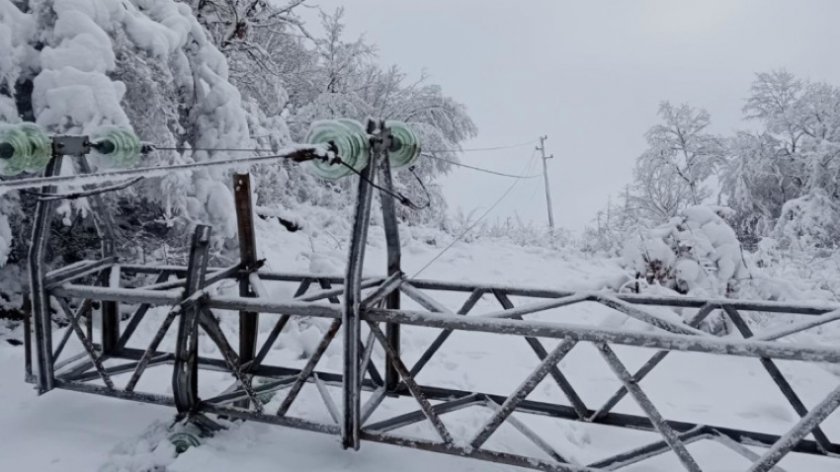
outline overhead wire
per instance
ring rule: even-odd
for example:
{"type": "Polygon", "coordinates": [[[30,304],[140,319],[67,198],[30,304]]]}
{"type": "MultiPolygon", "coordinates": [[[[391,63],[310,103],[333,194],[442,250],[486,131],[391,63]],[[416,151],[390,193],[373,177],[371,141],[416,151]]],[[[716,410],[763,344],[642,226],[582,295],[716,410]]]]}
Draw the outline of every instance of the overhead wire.
{"type": "Polygon", "coordinates": [[[269,155],[253,156],[237,159],[219,160],[161,166],[154,166],[95,173],[44,177],[38,177],[15,180],[0,181],[0,191],[31,188],[65,184],[80,185],[110,182],[136,176],[152,177],[165,176],[173,172],[191,170],[199,168],[228,167],[234,167],[239,165],[260,163],[283,159],[291,159],[297,161],[304,161],[319,158],[325,158],[326,152],[321,157],[322,146],[311,145],[292,148],[288,152],[269,155]]]}
{"type": "MultiPolygon", "coordinates": [[[[507,145],[503,145],[484,147],[453,149],[436,149],[429,150],[423,149],[424,152],[433,153],[454,153],[481,152],[511,149],[531,145],[537,143],[537,138],[526,141],[507,145]]],[[[168,147],[154,146],[154,149],[180,152],[191,151],[202,151],[211,152],[215,151],[226,152],[274,152],[270,149],[258,148],[226,148],[175,146],[176,147],[168,147]]]]}
{"type": "Polygon", "coordinates": [[[486,147],[468,148],[453,150],[449,149],[435,150],[423,150],[429,152],[450,152],[454,153],[463,152],[479,152],[500,150],[511,149],[527,146],[537,143],[539,139],[532,139],[527,141],[522,142],[508,145],[503,145],[486,147]]]}
{"type": "MultiPolygon", "coordinates": [[[[465,237],[507,197],[522,179],[516,179],[507,188],[494,202],[492,205],[464,230],[460,233],[445,247],[440,251],[423,266],[413,274],[411,278],[416,278],[436,262],[457,243],[465,237]]],[[[533,151],[529,160],[523,171],[527,172],[532,168],[535,161],[536,153],[536,149],[533,151]]]]}
{"type": "Polygon", "coordinates": [[[539,177],[541,176],[539,174],[529,175],[516,175],[479,167],[466,164],[432,155],[433,154],[420,153],[421,156],[448,163],[452,165],[494,175],[518,179],[529,179],[539,177]]]}

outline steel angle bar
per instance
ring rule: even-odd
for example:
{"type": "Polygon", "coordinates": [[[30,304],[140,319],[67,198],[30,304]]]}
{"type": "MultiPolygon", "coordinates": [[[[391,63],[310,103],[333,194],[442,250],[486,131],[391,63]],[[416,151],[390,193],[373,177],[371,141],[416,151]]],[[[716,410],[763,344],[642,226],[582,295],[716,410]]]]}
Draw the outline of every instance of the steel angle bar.
{"type": "MultiPolygon", "coordinates": [[[[453,329],[444,329],[433,341],[411,368],[410,373],[415,378],[423,368],[430,360],[452,333],[453,329]]],[[[455,313],[458,315],[465,315],[470,312],[485,293],[483,289],[475,289],[470,295],[459,310],[455,313]]]]}
{"type": "Polygon", "coordinates": [[[268,281],[285,282],[301,282],[306,279],[319,280],[317,279],[325,280],[333,284],[344,284],[344,275],[328,274],[296,273],[283,273],[270,271],[260,270],[259,274],[262,280],[268,281]]]}
{"type": "Polygon", "coordinates": [[[82,270],[92,264],[96,264],[102,260],[100,259],[84,259],[72,263],[68,265],[57,268],[46,273],[45,278],[48,280],[56,277],[60,277],[67,273],[77,270],[82,270]]]}
{"type": "MultiPolygon", "coordinates": [[[[52,359],[53,364],[58,360],[70,337],[70,336],[74,331],[72,325],[68,325],[53,354],[52,359]]],[[[86,316],[90,311],[92,307],[92,301],[85,299],[77,310],[72,316],[78,321],[82,316],[86,316]]],[[[54,370],[58,369],[53,365],[54,370]]]]}
{"type": "MultiPolygon", "coordinates": [[[[758,359],[762,365],[785,398],[800,418],[804,417],[808,413],[808,409],[799,397],[773,360],[765,357],[758,359]]],[[[745,339],[753,337],[753,333],[751,329],[738,311],[730,307],[724,307],[724,310],[735,326],[745,339]]],[[[831,449],[831,442],[821,428],[815,426],[812,432],[813,436],[819,447],[826,453],[831,449]]]]}
{"type": "MultiPolygon", "coordinates": [[[[56,202],[40,199],[36,203],[35,214],[33,220],[31,242],[28,254],[29,282],[30,288],[31,316],[34,329],[37,365],[37,382],[39,394],[46,393],[54,387],[54,374],[52,358],[53,353],[52,340],[52,324],[48,292],[44,284],[46,271],[45,264],[45,257],[50,227],[54,214],[53,209],[56,202]]],[[[44,176],[48,177],[60,174],[62,155],[54,154],[44,170],[44,176]]],[[[55,186],[46,186],[40,191],[47,194],[55,192],[55,186]]]]}
{"type": "MultiPolygon", "coordinates": [[[[517,430],[536,446],[553,459],[559,462],[580,465],[577,461],[563,456],[545,440],[523,422],[511,414],[504,420],[517,430]]],[[[501,405],[495,402],[490,397],[485,397],[485,405],[496,413],[501,409],[501,405]]]]}
{"type": "MultiPolygon", "coordinates": [[[[571,421],[596,424],[613,427],[628,428],[643,431],[656,432],[656,429],[648,417],[631,414],[619,413],[609,413],[593,421],[580,418],[571,406],[561,404],[530,400],[525,399],[521,402],[516,411],[520,413],[531,414],[571,421]]],[[[667,424],[677,431],[688,431],[699,426],[707,426],[719,433],[746,444],[769,446],[779,440],[779,435],[715,425],[705,425],[683,421],[667,420],[667,424]]],[[[486,392],[476,392],[424,385],[419,387],[428,399],[433,400],[447,401],[474,393],[479,393],[490,398],[496,403],[502,404],[508,397],[486,392]]],[[[794,452],[817,455],[823,455],[814,441],[806,439],[799,442],[794,448],[794,452]]],[[[840,451],[840,446],[834,445],[834,451],[840,451]]]]}
{"type": "Polygon", "coordinates": [[[117,262],[117,258],[112,256],[95,261],[87,261],[87,264],[64,267],[46,275],[45,286],[47,290],[58,285],[98,272],[108,268],[117,262]]]}
{"type": "Polygon", "coordinates": [[[811,432],[840,406],[840,387],[837,387],[815,406],[789,431],[776,442],[761,456],[760,460],[754,463],[748,472],[766,472],[770,470],[789,453],[811,432]]]}
{"type": "MultiPolygon", "coordinates": [[[[70,366],[81,359],[89,357],[88,356],[87,352],[83,350],[54,364],[54,371],[58,374],[64,369],[70,366]]],[[[88,366],[86,370],[92,367],[92,363],[88,360],[86,362],[88,366]]]]}
{"type": "Polygon", "coordinates": [[[316,347],[309,359],[290,388],[288,393],[282,402],[276,413],[277,416],[285,416],[294,401],[297,397],[304,385],[315,370],[317,364],[338,332],[339,328],[342,324],[342,320],[334,320],[330,326],[324,336],[316,347]]]}
{"type": "Polygon", "coordinates": [[[198,333],[201,315],[196,294],[200,292],[205,283],[209,253],[211,227],[206,225],[198,225],[195,229],[192,240],[189,256],[187,278],[183,299],[172,311],[177,313],[180,309],[173,368],[172,381],[173,394],[179,414],[183,415],[193,413],[199,402],[198,391],[198,333]]]}
{"type": "MultiPolygon", "coordinates": [[[[263,395],[281,390],[291,385],[297,377],[297,375],[290,375],[290,376],[264,383],[253,388],[253,393],[259,395],[263,395]]],[[[239,388],[234,390],[217,395],[208,399],[202,400],[202,403],[210,403],[222,405],[223,404],[236,402],[240,400],[249,399],[248,395],[243,389],[239,388]]],[[[239,385],[238,381],[235,385],[239,385]]]]}
{"type": "MultiPolygon", "coordinates": [[[[661,440],[646,445],[605,458],[589,464],[589,466],[600,470],[617,470],[643,461],[670,451],[672,450],[667,441],[661,440]]],[[[714,439],[715,435],[705,426],[698,426],[675,436],[686,445],[706,439],[714,439]]]]}
{"type": "Polygon", "coordinates": [[[340,428],[333,424],[328,424],[320,423],[304,419],[286,416],[279,416],[256,412],[239,408],[209,403],[203,403],[199,405],[198,411],[204,413],[209,413],[227,417],[259,422],[326,434],[335,435],[340,434],[340,428]]]}
{"type": "MultiPolygon", "coordinates": [[[[103,353],[107,355],[114,355],[118,347],[118,340],[120,336],[120,316],[119,303],[112,301],[102,302],[100,307],[101,323],[101,343],[103,353]]],[[[119,288],[121,280],[121,270],[119,264],[113,264],[105,271],[101,272],[99,277],[102,285],[111,288],[119,288]]],[[[103,239],[103,252],[113,253],[113,239],[103,239]]],[[[106,223],[104,227],[110,227],[110,223],[106,223]]]]}
{"type": "Polygon", "coordinates": [[[543,302],[536,303],[515,308],[515,307],[501,311],[478,315],[483,318],[520,318],[526,315],[563,307],[587,301],[593,300],[593,295],[586,293],[582,293],[559,298],[543,302]]]}
{"type": "Polygon", "coordinates": [[[403,282],[403,274],[401,272],[397,272],[387,277],[387,278],[362,300],[361,305],[363,307],[373,306],[386,298],[399,289],[403,282]]]}
{"type": "Polygon", "coordinates": [[[171,325],[179,313],[172,309],[167,315],[159,328],[154,335],[147,348],[143,351],[136,368],[125,387],[126,392],[132,392],[136,386],[150,361],[155,354],[159,345],[162,341],[171,325]]]}
{"type": "MultiPolygon", "coordinates": [[[[701,352],[749,357],[766,357],[792,360],[822,362],[840,362],[840,349],[802,344],[747,340],[733,340],[715,337],[635,331],[601,327],[595,328],[560,322],[545,322],[530,320],[482,319],[416,311],[369,308],[364,311],[364,319],[376,322],[394,322],[407,325],[503,334],[560,339],[570,337],[580,341],[601,342],[689,352],[701,352]]],[[[340,315],[340,309],[332,306],[289,302],[276,302],[238,297],[211,295],[206,300],[207,307],[237,310],[241,307],[253,308],[261,312],[274,313],[288,313],[297,315],[337,319],[340,315]]]]}
{"type": "MultiPolygon", "coordinates": [[[[233,182],[241,268],[245,272],[246,277],[241,277],[239,281],[239,295],[245,297],[256,297],[261,295],[258,291],[262,290],[263,295],[267,295],[255,271],[259,268],[258,261],[250,173],[234,173],[233,182]]],[[[239,311],[239,357],[242,362],[249,362],[255,358],[259,323],[259,312],[239,311]]],[[[256,399],[252,399],[259,410],[262,406],[256,399]]],[[[245,384],[246,390],[251,386],[245,384]]],[[[242,407],[248,406],[243,403],[242,407]]]]}
{"type": "Polygon", "coordinates": [[[111,390],[105,387],[88,383],[75,382],[56,379],[56,388],[116,398],[146,403],[168,406],[174,406],[174,399],[168,396],[148,393],[132,392],[117,390],[111,390]]]}
{"type": "MultiPolygon", "coordinates": [[[[388,144],[379,164],[380,190],[380,200],[387,251],[387,273],[390,277],[398,275],[402,278],[400,237],[393,186],[390,158],[387,151],[388,144]]],[[[391,347],[397,352],[401,352],[401,328],[399,324],[389,323],[386,326],[386,336],[391,347]]],[[[399,375],[390,361],[386,359],[385,372],[385,384],[390,393],[395,392],[399,386],[399,375]]],[[[389,309],[399,309],[401,305],[401,293],[397,290],[391,290],[384,299],[385,307],[389,309]]],[[[389,134],[389,140],[394,139],[389,134]]]]}
{"type": "MultiPolygon", "coordinates": [[[[800,344],[745,340],[731,340],[716,337],[635,331],[600,327],[594,328],[559,322],[544,322],[528,320],[486,319],[476,319],[472,317],[458,317],[434,313],[402,310],[389,310],[370,308],[365,311],[365,319],[376,322],[387,321],[410,325],[502,334],[560,339],[571,338],[580,341],[620,344],[648,348],[749,357],[767,357],[780,359],[821,362],[840,362],[840,349],[800,344]]],[[[322,313],[323,317],[331,317],[330,313],[322,313]]],[[[211,298],[210,305],[216,304],[211,298]]]]}
{"type": "MultiPolygon", "coordinates": [[[[398,415],[366,426],[363,430],[369,432],[384,433],[392,431],[414,424],[421,422],[427,419],[426,413],[421,409],[398,415]]],[[[431,410],[438,415],[442,415],[448,413],[461,410],[472,406],[485,404],[486,400],[479,394],[472,393],[464,395],[459,398],[432,405],[431,410]]]]}
{"type": "Polygon", "coordinates": [[[571,350],[576,345],[576,341],[570,340],[563,341],[545,357],[537,367],[516,389],[501,405],[492,417],[488,419],[476,435],[470,442],[471,447],[480,448],[489,438],[505,421],[515,410],[521,401],[525,399],[550,372],[571,350]]]}
{"type": "MultiPolygon", "coordinates": [[[[329,288],[303,296],[296,297],[294,300],[304,302],[310,302],[333,298],[344,293],[345,288],[331,288],[331,284],[329,288]]],[[[360,287],[361,289],[365,289],[379,285],[384,280],[381,278],[373,278],[371,279],[367,279],[361,282],[360,287]]],[[[320,279],[325,285],[329,283],[328,279],[320,279]]]]}
{"type": "Polygon", "coordinates": [[[373,367],[371,363],[373,349],[375,345],[373,332],[369,332],[366,342],[360,349],[362,353],[362,358],[360,366],[360,373],[369,372],[374,383],[382,384],[381,379],[376,370],[370,370],[370,367],[373,367]]]}
{"type": "MultiPolygon", "coordinates": [[[[707,304],[712,304],[718,306],[728,306],[740,310],[795,314],[818,315],[840,308],[837,303],[797,303],[757,300],[741,300],[725,298],[707,298],[676,296],[660,296],[633,294],[617,294],[614,298],[636,305],[645,305],[694,308],[699,308],[707,304]]],[[[501,291],[513,296],[536,298],[556,298],[574,295],[580,291],[527,287],[493,284],[482,284],[455,282],[448,282],[424,279],[408,279],[410,283],[419,289],[439,291],[448,291],[469,292],[478,288],[488,291],[501,291]]]]}
{"type": "Polygon", "coordinates": [[[361,435],[362,439],[369,441],[446,454],[482,460],[490,462],[549,472],[599,472],[598,470],[583,466],[561,463],[508,453],[459,446],[454,444],[447,444],[425,440],[380,433],[363,431],[361,435]]]}
{"type": "MultiPolygon", "coordinates": [[[[710,438],[720,444],[745,458],[752,463],[759,461],[760,455],[742,444],[725,435],[714,432],[710,438]]],[[[770,469],[770,472],[787,472],[786,470],[777,465],[770,469]]]]}
{"type": "Polygon", "coordinates": [[[639,406],[647,416],[686,469],[691,472],[703,472],[686,448],[684,443],[656,408],[638,384],[634,382],[630,373],[611,348],[605,342],[595,345],[611,369],[623,384],[639,406]]]}
{"type": "MultiPolygon", "coordinates": [[[[342,394],[343,420],[341,424],[341,441],[343,447],[358,450],[360,443],[359,436],[361,407],[360,392],[361,376],[359,368],[360,358],[359,347],[361,343],[361,293],[362,289],[364,260],[371,213],[372,196],[374,191],[373,184],[376,177],[376,166],[381,153],[380,145],[374,145],[370,147],[368,164],[359,174],[357,195],[349,247],[348,260],[345,273],[344,298],[341,313],[343,325],[343,359],[344,363],[342,373],[344,384],[342,394]]],[[[323,287],[324,280],[319,280],[323,287]]]]}
{"type": "MultiPolygon", "coordinates": [[[[820,315],[840,308],[837,303],[797,303],[757,300],[742,300],[723,298],[705,298],[678,296],[659,296],[632,294],[616,294],[615,298],[632,304],[689,308],[700,308],[705,305],[728,306],[739,310],[808,315],[820,315]]],[[[423,279],[407,279],[413,286],[422,290],[465,292],[469,293],[477,289],[487,291],[500,290],[511,296],[518,296],[532,298],[558,298],[577,294],[579,291],[527,287],[493,284],[482,284],[442,281],[423,279]]],[[[308,278],[326,280],[332,283],[343,284],[345,279],[339,275],[316,275],[304,273],[284,273],[259,270],[259,274],[262,280],[271,281],[300,282],[308,278]]],[[[181,274],[185,273],[187,266],[123,264],[122,268],[124,272],[141,273],[155,273],[164,270],[181,274]]],[[[213,268],[210,270],[220,270],[220,268],[213,268]]]]}
{"type": "Polygon", "coordinates": [[[24,381],[27,383],[36,383],[36,379],[33,373],[33,368],[32,363],[33,359],[32,355],[33,343],[32,309],[31,302],[31,295],[24,295],[21,310],[23,317],[23,323],[22,327],[23,331],[24,351],[24,381]]]}
{"type": "Polygon", "coordinates": [[[453,314],[453,312],[442,304],[415,287],[408,281],[404,281],[400,288],[401,291],[418,304],[431,312],[436,313],[453,314]]]}
{"type": "MultiPolygon", "coordinates": [[[[840,362],[840,349],[802,344],[747,340],[733,340],[716,337],[635,331],[601,327],[597,328],[559,322],[545,322],[530,320],[483,319],[417,311],[369,308],[363,313],[366,320],[377,322],[394,322],[407,325],[524,336],[560,339],[570,337],[580,341],[603,342],[657,349],[751,357],[766,357],[791,360],[822,362],[840,362]]],[[[211,295],[206,300],[207,307],[237,310],[241,307],[252,308],[262,312],[291,314],[334,319],[340,316],[340,309],[332,306],[289,302],[276,302],[238,297],[211,295]]]]}
{"type": "Polygon", "coordinates": [[[297,316],[327,318],[335,319],[341,317],[341,307],[330,304],[322,304],[308,303],[297,301],[277,301],[255,298],[248,298],[233,296],[210,295],[203,301],[209,308],[230,310],[249,309],[263,313],[285,314],[297,316]]]}
{"type": "MultiPolygon", "coordinates": [[[[656,353],[638,369],[632,377],[636,383],[640,383],[671,351],[663,350],[656,353]]],[[[596,419],[612,410],[627,394],[627,389],[623,385],[590,417],[590,421],[596,419]]],[[[708,304],[702,307],[687,321],[687,325],[693,327],[697,327],[718,307],[714,305],[708,304]]]]}
{"type": "Polygon", "coordinates": [[[144,318],[151,306],[150,304],[144,303],[139,306],[131,316],[126,326],[117,342],[117,351],[125,347],[137,328],[144,318]]]}
{"type": "MultiPolygon", "coordinates": [[[[328,281],[323,279],[319,279],[318,282],[322,289],[327,290],[332,288],[332,284],[328,281]]],[[[333,304],[340,304],[341,302],[336,293],[335,295],[328,297],[328,301],[333,304]]],[[[342,292],[346,291],[346,287],[342,292]]],[[[361,289],[360,292],[361,294],[361,289]]]]}
{"type": "Polygon", "coordinates": [[[701,330],[688,326],[683,323],[675,322],[641,309],[631,304],[611,296],[599,293],[592,299],[624,314],[655,327],[674,333],[683,334],[692,334],[702,336],[708,336],[709,334],[701,330]]]}
{"type": "Polygon", "coordinates": [[[50,291],[53,295],[71,298],[88,298],[100,301],[114,301],[122,303],[148,303],[152,305],[172,305],[177,303],[182,299],[178,293],[126,288],[116,288],[93,286],[70,284],[68,283],[54,288],[50,291]]]}
{"type": "MultiPolygon", "coordinates": [[[[170,274],[163,271],[154,284],[137,287],[138,290],[156,290],[161,291],[166,290],[183,289],[186,282],[186,278],[180,278],[173,280],[166,281],[170,274]]],[[[241,264],[237,264],[225,268],[221,268],[207,272],[205,284],[208,286],[224,280],[236,278],[241,271],[241,264]]]]}
{"type": "Polygon", "coordinates": [[[228,341],[215,318],[209,308],[201,306],[199,316],[199,324],[218,348],[230,372],[241,386],[254,406],[257,411],[261,411],[263,407],[262,403],[254,392],[252,386],[250,377],[242,372],[240,364],[240,359],[228,341]]]}
{"type": "Polygon", "coordinates": [[[94,368],[94,365],[86,351],[82,351],[83,356],[81,357],[81,361],[71,365],[67,365],[67,370],[64,370],[62,375],[66,377],[71,377],[83,374],[94,368]]]}
{"type": "MultiPolygon", "coordinates": [[[[133,361],[108,367],[103,370],[110,376],[134,371],[139,361],[133,361]]],[[[84,382],[92,380],[99,376],[98,372],[85,372],[75,375],[60,375],[57,377],[63,380],[84,382]]],[[[162,353],[152,358],[148,363],[147,367],[158,365],[171,362],[175,357],[170,353],[162,353]]]]}
{"type": "Polygon", "coordinates": [[[59,297],[56,299],[62,309],[69,318],[70,326],[76,334],[101,379],[109,389],[113,390],[115,387],[112,380],[105,370],[101,357],[97,354],[96,349],[92,342],[86,337],[79,324],[71,308],[63,298],[59,297]]]}
{"type": "Polygon", "coordinates": [[[307,293],[312,283],[312,278],[304,278],[300,283],[293,296],[293,298],[298,298],[307,293]]]}
{"type": "Polygon", "coordinates": [[[362,406],[361,415],[361,422],[363,426],[383,401],[387,393],[385,386],[383,386],[376,389],[366,403],[362,406]]]}
{"type": "Polygon", "coordinates": [[[412,377],[404,364],[401,360],[399,355],[388,342],[388,339],[376,324],[372,322],[368,322],[370,328],[385,351],[387,357],[391,359],[394,368],[400,376],[405,384],[407,389],[418,403],[423,413],[445,443],[450,444],[453,442],[453,438],[432,407],[412,377]]]}
{"type": "Polygon", "coordinates": [[[290,315],[281,315],[273,327],[256,356],[253,360],[247,363],[243,364],[242,369],[247,372],[261,365],[273,346],[283,329],[290,319],[290,315]]]}
{"type": "Polygon", "coordinates": [[[316,373],[313,373],[312,378],[321,397],[331,417],[336,425],[340,424],[340,414],[338,408],[324,383],[320,379],[316,373]]]}
{"type": "MultiPolygon", "coordinates": [[[[128,342],[133,335],[139,325],[145,317],[146,314],[151,307],[151,305],[147,303],[142,303],[135,311],[130,318],[117,342],[117,349],[118,351],[126,347],[128,342]]],[[[164,272],[156,276],[156,282],[160,282],[164,280],[168,277],[168,273],[164,272]]]]}
{"type": "Polygon", "coordinates": [[[774,330],[769,330],[759,333],[753,338],[758,340],[771,341],[820,326],[829,323],[840,320],[840,308],[798,323],[794,323],[774,330]]]}
{"type": "MultiPolygon", "coordinates": [[[[556,362],[550,366],[548,371],[558,386],[581,418],[585,418],[587,414],[587,407],[579,395],[565,376],[556,365],[556,362]]],[[[528,335],[524,338],[541,362],[549,356],[548,352],[543,345],[537,338],[528,335]]],[[[506,294],[502,292],[494,291],[493,294],[503,308],[513,310],[514,306],[512,302],[506,294]]],[[[518,320],[522,320],[522,316],[515,316],[511,319],[518,320]]]]}

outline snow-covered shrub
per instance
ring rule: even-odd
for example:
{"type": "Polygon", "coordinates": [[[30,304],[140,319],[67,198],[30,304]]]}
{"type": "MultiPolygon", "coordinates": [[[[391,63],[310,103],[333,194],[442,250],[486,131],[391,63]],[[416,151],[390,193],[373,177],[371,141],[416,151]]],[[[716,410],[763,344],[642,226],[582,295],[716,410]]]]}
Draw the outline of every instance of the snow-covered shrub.
{"type": "Polygon", "coordinates": [[[829,249],[834,247],[840,239],[840,203],[830,197],[820,189],[816,189],[808,194],[788,201],[782,206],[782,210],[773,232],[774,239],[778,241],[780,247],[800,250],[819,249],[829,249]]]}
{"type": "Polygon", "coordinates": [[[723,217],[729,214],[729,210],[723,207],[693,206],[684,210],[665,224],[639,233],[639,237],[627,240],[622,253],[623,264],[651,284],[658,284],[682,293],[713,295],[730,295],[737,291],[740,281],[749,277],[749,272],[735,233],[723,217]]]}

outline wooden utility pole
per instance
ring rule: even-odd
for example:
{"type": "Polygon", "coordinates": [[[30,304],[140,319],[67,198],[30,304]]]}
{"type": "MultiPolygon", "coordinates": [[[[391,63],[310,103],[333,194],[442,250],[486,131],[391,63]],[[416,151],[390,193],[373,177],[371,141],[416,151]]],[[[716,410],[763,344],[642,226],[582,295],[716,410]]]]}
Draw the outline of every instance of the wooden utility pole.
{"type": "Polygon", "coordinates": [[[546,156],[545,151],[545,142],[548,136],[540,136],[540,145],[535,148],[540,151],[542,160],[544,181],[547,206],[549,229],[553,233],[555,227],[554,222],[553,209],[552,205],[549,180],[547,170],[547,159],[553,158],[553,154],[546,156]]]}

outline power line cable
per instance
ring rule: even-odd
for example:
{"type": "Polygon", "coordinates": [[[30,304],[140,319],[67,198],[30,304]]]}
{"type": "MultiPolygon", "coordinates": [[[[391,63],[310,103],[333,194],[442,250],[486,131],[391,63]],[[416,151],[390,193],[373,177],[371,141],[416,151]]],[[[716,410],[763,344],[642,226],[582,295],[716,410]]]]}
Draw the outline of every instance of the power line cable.
{"type": "MultiPolygon", "coordinates": [[[[538,139],[532,139],[527,141],[513,144],[485,147],[454,149],[447,149],[427,150],[423,149],[424,152],[433,153],[451,153],[474,152],[480,152],[501,150],[512,149],[530,145],[536,143],[538,139]]],[[[157,150],[174,151],[178,152],[195,151],[203,151],[210,152],[214,151],[225,152],[274,152],[273,150],[261,148],[223,148],[201,147],[189,147],[185,146],[179,147],[172,147],[152,146],[157,150]]]]}
{"type": "Polygon", "coordinates": [[[458,149],[425,150],[423,151],[430,152],[437,152],[441,153],[448,152],[452,153],[467,152],[477,152],[492,151],[510,149],[527,146],[534,144],[539,140],[536,139],[531,139],[531,140],[514,144],[485,147],[472,148],[458,149]]]}
{"type": "MultiPolygon", "coordinates": [[[[462,240],[473,229],[501,203],[512,191],[522,179],[516,179],[511,184],[491,206],[470,225],[463,231],[436,255],[417,271],[414,274],[411,278],[415,278],[427,269],[444,255],[450,249],[458,242],[462,240]]],[[[525,170],[532,168],[536,154],[536,150],[533,150],[525,170]]]]}
{"type": "Polygon", "coordinates": [[[45,186],[66,184],[77,185],[95,184],[114,181],[136,176],[153,177],[160,177],[168,175],[173,172],[192,170],[197,168],[234,167],[239,165],[260,163],[283,159],[289,159],[300,162],[316,159],[324,159],[326,154],[322,146],[316,145],[294,148],[285,153],[262,156],[254,156],[243,158],[161,166],[155,166],[87,174],[41,177],[4,181],[0,181],[0,192],[9,190],[31,188],[37,188],[45,186]]]}
{"type": "Polygon", "coordinates": [[[474,166],[466,164],[432,155],[432,154],[421,153],[421,156],[448,163],[455,166],[461,167],[486,173],[499,176],[520,179],[529,179],[539,177],[541,176],[539,174],[529,175],[515,175],[484,168],[474,166]]]}

